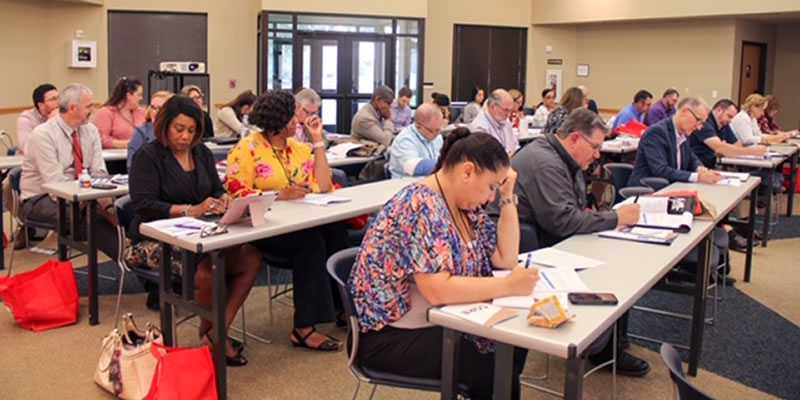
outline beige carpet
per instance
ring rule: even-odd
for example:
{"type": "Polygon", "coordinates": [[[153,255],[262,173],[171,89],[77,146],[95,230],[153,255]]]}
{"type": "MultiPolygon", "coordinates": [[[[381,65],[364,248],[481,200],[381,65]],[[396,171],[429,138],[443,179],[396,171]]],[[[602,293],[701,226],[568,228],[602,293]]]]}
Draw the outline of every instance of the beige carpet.
{"type": "MultiPolygon", "coordinates": [[[[0,312],[0,352],[3,361],[0,368],[0,399],[107,399],[112,397],[93,384],[92,376],[98,356],[101,338],[112,328],[115,296],[101,296],[100,310],[101,324],[93,327],[87,323],[86,298],[81,299],[80,320],[76,325],[39,333],[26,331],[18,327],[7,312],[0,312]]],[[[291,348],[288,337],[291,321],[291,307],[275,305],[275,327],[269,327],[265,288],[256,288],[247,302],[248,331],[275,339],[271,345],[250,340],[246,349],[249,365],[242,368],[228,368],[228,386],[231,399],[349,399],[356,385],[346,368],[347,362],[345,353],[324,354],[291,348]]],[[[798,299],[796,265],[800,239],[772,241],[767,249],[756,249],[753,282],[749,284],[737,283],[737,287],[797,323],[800,319],[796,304],[798,299]]],[[[618,399],[673,399],[672,389],[667,370],[657,353],[633,345],[632,352],[650,363],[653,370],[643,378],[617,378],[617,395],[618,399]]],[[[693,382],[719,399],[760,399],[773,397],[702,369],[693,382]]],[[[611,399],[611,374],[600,372],[585,379],[585,399],[611,399]]],[[[147,320],[158,324],[158,314],[144,309],[144,295],[125,295],[122,301],[122,310],[133,312],[141,325],[147,320]]],[[[375,398],[436,399],[437,394],[379,387],[375,398]]],[[[16,253],[15,272],[29,270],[49,257],[22,251],[16,253]]],[[[552,359],[550,376],[542,385],[560,391],[563,380],[563,360],[552,359]]],[[[196,328],[186,324],[178,327],[180,345],[199,345],[196,328]]],[[[525,374],[534,376],[543,373],[544,355],[532,353],[529,358],[525,374]]],[[[524,388],[523,398],[556,398],[550,395],[524,388]]],[[[743,256],[735,254],[733,258],[734,276],[740,279],[743,256]]],[[[344,333],[331,326],[323,326],[323,330],[343,339],[344,333]]],[[[361,399],[368,398],[370,387],[362,386],[361,399]]],[[[77,259],[74,265],[84,265],[86,261],[77,259]]]]}

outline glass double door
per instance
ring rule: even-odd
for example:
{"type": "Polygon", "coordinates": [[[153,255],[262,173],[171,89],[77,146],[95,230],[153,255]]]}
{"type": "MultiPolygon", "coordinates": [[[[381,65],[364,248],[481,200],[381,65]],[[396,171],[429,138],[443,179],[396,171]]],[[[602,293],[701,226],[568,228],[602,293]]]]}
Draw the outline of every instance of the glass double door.
{"type": "Polygon", "coordinates": [[[322,97],[320,115],[326,131],[349,134],[352,117],[361,107],[367,103],[376,87],[391,83],[389,77],[394,77],[390,60],[392,42],[388,38],[378,36],[348,35],[331,33],[299,32],[294,41],[294,71],[303,71],[299,74],[294,74],[293,83],[294,88],[306,87],[312,88],[322,97]]]}

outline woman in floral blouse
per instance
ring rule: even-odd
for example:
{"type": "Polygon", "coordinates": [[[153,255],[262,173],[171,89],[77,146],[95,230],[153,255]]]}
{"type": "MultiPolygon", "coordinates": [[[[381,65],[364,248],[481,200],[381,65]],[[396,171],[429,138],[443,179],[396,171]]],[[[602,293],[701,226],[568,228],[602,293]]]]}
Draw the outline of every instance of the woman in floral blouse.
{"type": "MultiPolygon", "coordinates": [[[[290,200],[303,198],[308,193],[329,192],[333,190],[333,184],[322,138],[322,125],[319,117],[315,115],[306,120],[305,124],[312,139],[311,145],[297,142],[293,138],[297,124],[295,114],[297,105],[292,94],[286,91],[273,90],[260,95],[248,117],[251,125],[259,127],[261,132],[255,131],[241,140],[228,154],[226,178],[224,184],[229,193],[235,197],[266,191],[279,191],[278,200],[290,200]]],[[[325,351],[338,351],[342,345],[340,341],[316,330],[314,325],[334,321],[342,301],[334,290],[326,270],[326,261],[329,256],[347,246],[347,231],[343,223],[333,223],[258,241],[254,245],[263,252],[292,261],[295,313],[291,341],[296,346],[325,351]]]]}
{"type": "MultiPolygon", "coordinates": [[[[537,270],[518,267],[519,222],[513,190],[516,177],[504,148],[495,138],[483,133],[471,133],[465,128],[458,128],[446,137],[434,174],[401,190],[384,207],[367,231],[348,283],[357,309],[361,331],[358,357],[363,366],[376,370],[423,378],[440,379],[442,356],[442,328],[427,323],[426,312],[429,306],[486,301],[496,297],[529,294],[538,278],[537,270]],[[499,188],[501,215],[496,225],[480,206],[494,199],[499,188]],[[505,278],[492,278],[492,267],[512,270],[505,278]]],[[[494,355],[491,343],[486,339],[470,337],[460,347],[460,381],[469,387],[471,398],[491,398],[494,355]]],[[[527,352],[517,348],[514,357],[514,396],[519,397],[519,374],[522,370],[527,352]]]]}

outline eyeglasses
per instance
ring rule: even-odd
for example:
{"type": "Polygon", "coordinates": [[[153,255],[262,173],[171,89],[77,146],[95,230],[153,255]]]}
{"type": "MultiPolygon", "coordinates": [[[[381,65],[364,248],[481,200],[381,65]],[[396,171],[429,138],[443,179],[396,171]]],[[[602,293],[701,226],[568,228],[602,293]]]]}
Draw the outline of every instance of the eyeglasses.
{"type": "Polygon", "coordinates": [[[580,133],[579,132],[579,136],[585,141],[589,144],[594,152],[599,152],[602,148],[602,144],[598,144],[594,143],[587,138],[584,134],[580,133]]]}
{"type": "Polygon", "coordinates": [[[204,96],[202,95],[191,95],[190,98],[195,101],[204,99],[204,96]]]}
{"type": "Polygon", "coordinates": [[[200,233],[200,237],[203,238],[222,234],[227,233],[227,225],[221,224],[214,225],[210,225],[203,227],[200,233]]]}
{"type": "Polygon", "coordinates": [[[440,131],[441,133],[441,128],[435,130],[421,123],[418,123],[420,127],[421,127],[433,134],[438,134],[440,131]]]}
{"type": "Polygon", "coordinates": [[[686,109],[688,110],[695,119],[696,120],[696,124],[699,125],[704,124],[705,120],[702,119],[698,117],[698,116],[692,109],[687,107],[686,109]]]}
{"type": "Polygon", "coordinates": [[[310,111],[304,107],[301,107],[301,109],[308,115],[306,116],[318,115],[319,111],[319,109],[318,109],[315,111],[310,111]]]}
{"type": "Polygon", "coordinates": [[[494,103],[503,113],[505,115],[509,115],[515,111],[517,109],[512,106],[511,108],[505,108],[500,105],[501,104],[495,103],[494,103]]]}
{"type": "Polygon", "coordinates": [[[56,96],[52,96],[45,99],[44,98],[44,102],[48,102],[57,101],[59,100],[59,96],[57,94],[56,96]]]}

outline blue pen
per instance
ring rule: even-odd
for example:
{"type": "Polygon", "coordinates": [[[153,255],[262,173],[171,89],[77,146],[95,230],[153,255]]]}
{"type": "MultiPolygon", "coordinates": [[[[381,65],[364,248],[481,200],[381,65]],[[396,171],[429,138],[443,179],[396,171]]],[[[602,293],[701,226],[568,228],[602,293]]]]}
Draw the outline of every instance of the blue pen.
{"type": "Polygon", "coordinates": [[[531,252],[530,254],[529,252],[526,259],[525,268],[528,269],[529,267],[531,262],[532,256],[531,252]]]}
{"type": "Polygon", "coordinates": [[[187,229],[202,230],[203,228],[204,227],[191,225],[183,224],[177,224],[174,226],[178,228],[187,229]]]}

